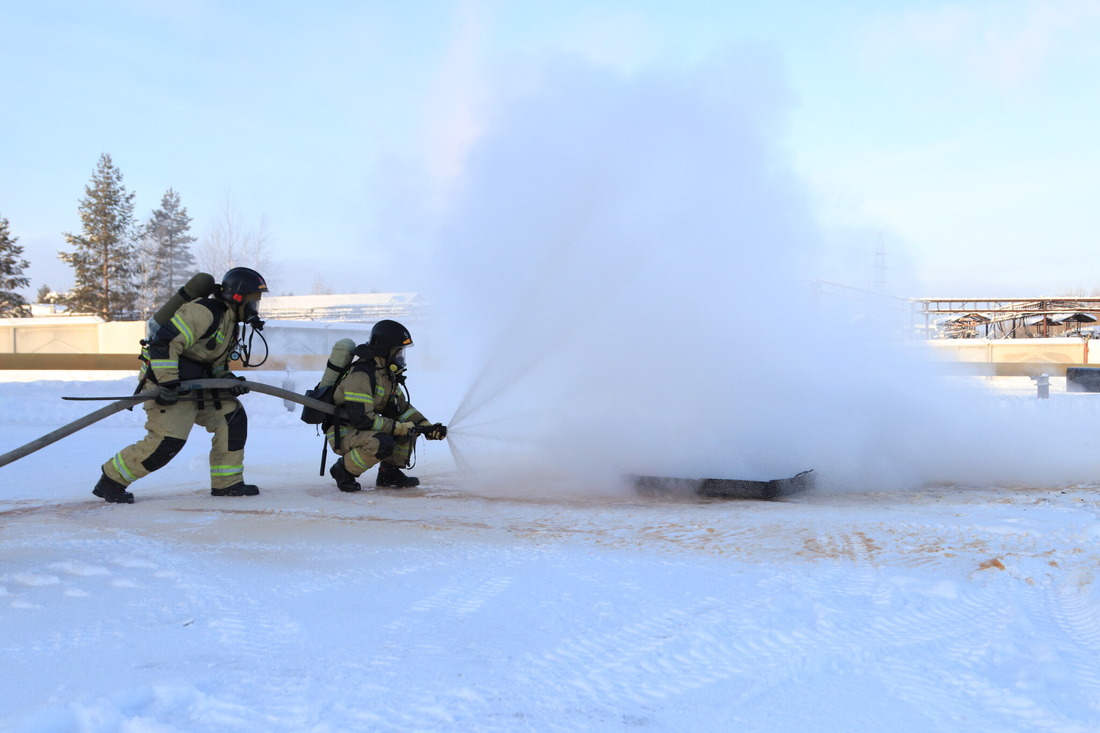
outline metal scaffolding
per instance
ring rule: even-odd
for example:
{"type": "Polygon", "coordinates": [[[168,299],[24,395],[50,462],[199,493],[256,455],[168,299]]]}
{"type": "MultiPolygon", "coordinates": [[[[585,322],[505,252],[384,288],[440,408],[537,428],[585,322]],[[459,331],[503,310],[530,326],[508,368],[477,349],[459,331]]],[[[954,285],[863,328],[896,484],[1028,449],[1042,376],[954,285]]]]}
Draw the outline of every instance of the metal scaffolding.
{"type": "Polygon", "coordinates": [[[1041,298],[917,298],[910,301],[915,313],[924,317],[925,333],[952,338],[974,336],[980,326],[988,338],[1029,338],[1081,334],[1081,324],[1096,322],[1100,317],[1100,297],[1063,297],[1041,298]]]}

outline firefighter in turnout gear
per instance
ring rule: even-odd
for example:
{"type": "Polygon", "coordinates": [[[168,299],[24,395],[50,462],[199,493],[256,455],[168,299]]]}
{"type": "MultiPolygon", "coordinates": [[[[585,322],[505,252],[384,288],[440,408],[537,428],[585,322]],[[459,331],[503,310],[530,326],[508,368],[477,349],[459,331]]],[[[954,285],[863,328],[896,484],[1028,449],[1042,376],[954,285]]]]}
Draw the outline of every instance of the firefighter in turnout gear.
{"type": "Polygon", "coordinates": [[[432,423],[410,403],[404,387],[405,349],[414,344],[407,329],[396,321],[384,320],[373,326],[369,343],[357,346],[352,353],[356,359],[336,386],[333,403],[343,408],[344,418],[324,424],[328,443],[341,458],[333,464],[330,473],[342,491],[360,491],[358,477],[378,463],[376,486],[382,488],[407,488],[419,485],[419,479],[404,474],[400,468],[408,467],[417,435],[423,435],[430,440],[443,440],[448,430],[440,423],[432,423]]]}
{"type": "Polygon", "coordinates": [[[159,396],[144,403],[147,436],[122,450],[102,465],[102,475],[92,493],[111,503],[134,503],[133,494],[126,490],[131,483],[166,465],[182,449],[194,424],[200,425],[213,435],[209,456],[211,491],[213,496],[249,496],[259,494],[258,488],[243,481],[243,456],[247,435],[247,415],[237,397],[248,390],[243,386],[227,390],[200,390],[195,394],[181,398],[179,382],[203,378],[238,378],[227,368],[240,336],[242,322],[256,329],[263,327],[256,308],[262,294],[268,290],[264,277],[250,268],[236,267],[227,272],[211,297],[194,299],[180,306],[164,325],[153,327],[142,354],[144,364],[139,375],[138,392],[153,384],[159,388],[159,396]]]}

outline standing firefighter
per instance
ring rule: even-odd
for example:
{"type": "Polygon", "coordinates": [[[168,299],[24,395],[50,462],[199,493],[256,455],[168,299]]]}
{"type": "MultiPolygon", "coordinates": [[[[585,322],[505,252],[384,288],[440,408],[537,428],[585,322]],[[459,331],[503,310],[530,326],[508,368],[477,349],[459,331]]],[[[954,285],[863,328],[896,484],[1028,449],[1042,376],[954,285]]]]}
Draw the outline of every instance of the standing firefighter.
{"type": "Polygon", "coordinates": [[[239,267],[228,270],[219,286],[213,287],[213,297],[195,299],[180,306],[173,316],[153,332],[146,343],[138,391],[150,383],[160,388],[157,398],[145,402],[147,435],[140,441],[123,449],[101,467],[103,474],[92,493],[112,503],[133,503],[135,497],[125,489],[133,482],[166,465],[182,449],[193,425],[198,424],[213,434],[209,456],[212,496],[257,496],[258,488],[243,481],[243,456],[247,433],[246,411],[236,398],[248,390],[243,386],[226,390],[201,390],[193,397],[180,399],[179,382],[203,378],[236,378],[227,366],[238,343],[241,323],[260,329],[257,302],[268,289],[264,278],[252,269],[239,267]]]}
{"type": "Polygon", "coordinates": [[[418,479],[404,474],[400,469],[408,466],[417,434],[423,434],[428,440],[443,440],[448,430],[440,423],[433,424],[409,403],[404,386],[405,359],[404,350],[414,344],[405,326],[391,320],[382,320],[373,326],[369,343],[356,346],[352,353],[357,358],[337,385],[333,397],[335,404],[342,407],[345,417],[339,422],[325,425],[328,443],[342,458],[334,463],[330,472],[340,490],[351,492],[362,489],[356,478],[376,464],[380,464],[375,485],[381,488],[407,488],[420,484],[418,479]]]}

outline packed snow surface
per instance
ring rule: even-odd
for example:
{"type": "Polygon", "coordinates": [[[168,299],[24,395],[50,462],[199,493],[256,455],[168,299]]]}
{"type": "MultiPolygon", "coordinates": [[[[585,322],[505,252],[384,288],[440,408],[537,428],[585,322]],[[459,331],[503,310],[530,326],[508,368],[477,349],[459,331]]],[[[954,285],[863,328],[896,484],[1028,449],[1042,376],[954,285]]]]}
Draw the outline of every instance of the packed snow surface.
{"type": "MultiPolygon", "coordinates": [[[[247,478],[261,486],[260,497],[211,498],[206,480],[206,435],[199,427],[173,464],[134,485],[135,505],[108,505],[90,495],[103,460],[142,435],[140,410],[121,413],[0,469],[0,669],[0,729],[20,731],[524,731],[630,730],[695,731],[1100,731],[1100,526],[1095,484],[966,486],[941,484],[905,490],[818,490],[774,503],[645,499],[616,486],[603,493],[569,492],[530,471],[522,485],[484,487],[457,469],[444,443],[428,443],[419,449],[419,490],[342,493],[319,470],[320,440],[276,399],[250,394],[247,478]]],[[[0,451],[10,450],[100,406],[92,402],[62,402],[59,396],[128,394],[131,379],[88,380],[65,374],[65,379],[0,382],[0,451]]],[[[1056,393],[1040,404],[1028,382],[995,393],[988,381],[973,380],[1007,411],[1100,411],[1100,395],[1056,393]]],[[[975,460],[997,461],[996,449],[975,438],[975,460]]],[[[1066,452],[1095,451],[1089,445],[1064,445],[1066,452]]]]}

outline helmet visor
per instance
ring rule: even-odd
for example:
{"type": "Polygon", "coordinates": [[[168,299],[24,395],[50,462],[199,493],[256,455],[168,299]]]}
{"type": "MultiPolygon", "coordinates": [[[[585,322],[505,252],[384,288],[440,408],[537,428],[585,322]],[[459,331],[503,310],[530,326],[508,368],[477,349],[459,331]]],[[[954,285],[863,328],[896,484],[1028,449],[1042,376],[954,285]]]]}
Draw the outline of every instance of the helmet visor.
{"type": "Polygon", "coordinates": [[[240,307],[240,321],[246,324],[257,328],[262,329],[264,323],[259,316],[259,309],[260,293],[253,293],[244,296],[244,301],[240,307]]]}
{"type": "Polygon", "coordinates": [[[391,351],[390,363],[402,369],[406,368],[405,350],[413,345],[410,342],[410,344],[397,347],[391,351]]]}

